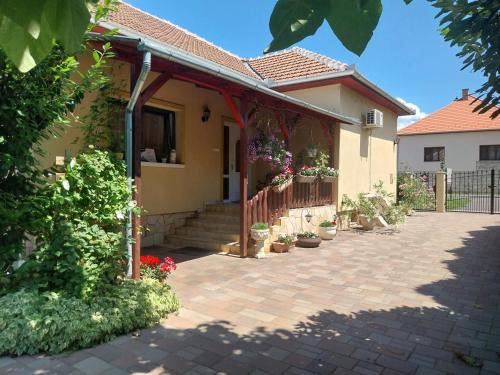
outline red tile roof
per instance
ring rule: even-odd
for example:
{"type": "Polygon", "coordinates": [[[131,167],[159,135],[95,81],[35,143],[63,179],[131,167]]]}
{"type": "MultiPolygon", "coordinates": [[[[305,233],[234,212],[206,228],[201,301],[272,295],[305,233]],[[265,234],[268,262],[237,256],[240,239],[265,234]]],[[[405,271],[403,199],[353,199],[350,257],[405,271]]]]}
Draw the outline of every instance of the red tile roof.
{"type": "Polygon", "coordinates": [[[244,62],[241,58],[231,53],[220,48],[198,36],[171,23],[134,7],[125,3],[121,2],[117,4],[117,10],[112,12],[109,17],[109,21],[113,23],[129,29],[146,37],[175,47],[192,54],[236,71],[252,78],[259,78],[244,62]]]}
{"type": "Polygon", "coordinates": [[[422,119],[398,131],[398,136],[434,133],[461,132],[481,131],[494,130],[500,130],[500,116],[493,120],[489,117],[494,112],[494,108],[482,115],[472,111],[478,103],[473,96],[468,96],[468,100],[456,100],[441,109],[422,119]]]}
{"type": "Polygon", "coordinates": [[[274,53],[260,57],[245,60],[263,79],[270,79],[274,81],[282,81],[319,75],[324,73],[344,71],[348,68],[348,65],[322,55],[301,48],[295,47],[290,49],[274,53]]]}

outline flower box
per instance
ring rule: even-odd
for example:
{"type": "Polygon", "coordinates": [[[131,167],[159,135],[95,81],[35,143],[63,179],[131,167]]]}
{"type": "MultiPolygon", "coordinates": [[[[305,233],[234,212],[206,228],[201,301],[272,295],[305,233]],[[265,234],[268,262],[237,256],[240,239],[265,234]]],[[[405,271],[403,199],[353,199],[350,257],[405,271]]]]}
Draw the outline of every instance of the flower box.
{"type": "Polygon", "coordinates": [[[293,181],[293,177],[289,179],[282,184],[276,186],[272,186],[272,190],[275,192],[281,193],[282,192],[292,185],[293,181]]]}
{"type": "Polygon", "coordinates": [[[325,183],[333,183],[335,181],[336,177],[337,176],[322,176],[321,179],[322,182],[325,183]]]}
{"type": "Polygon", "coordinates": [[[316,181],[317,177],[318,176],[303,176],[299,174],[299,175],[296,176],[296,179],[298,183],[313,183],[316,181]]]}

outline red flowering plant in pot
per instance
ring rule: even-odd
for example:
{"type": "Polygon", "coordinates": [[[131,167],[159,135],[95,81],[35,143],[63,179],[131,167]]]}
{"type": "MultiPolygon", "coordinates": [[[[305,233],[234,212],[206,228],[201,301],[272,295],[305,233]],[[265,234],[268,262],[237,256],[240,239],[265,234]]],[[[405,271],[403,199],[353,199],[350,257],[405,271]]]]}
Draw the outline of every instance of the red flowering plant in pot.
{"type": "Polygon", "coordinates": [[[140,257],[140,272],[142,278],[148,278],[157,280],[161,282],[165,281],[171,272],[173,272],[177,268],[176,264],[171,257],[165,257],[161,263],[157,256],[146,255],[140,257]]]}
{"type": "Polygon", "coordinates": [[[281,192],[283,191],[289,186],[293,183],[293,179],[294,173],[293,169],[291,167],[287,167],[286,169],[279,174],[273,177],[270,184],[275,192],[281,192]]]}

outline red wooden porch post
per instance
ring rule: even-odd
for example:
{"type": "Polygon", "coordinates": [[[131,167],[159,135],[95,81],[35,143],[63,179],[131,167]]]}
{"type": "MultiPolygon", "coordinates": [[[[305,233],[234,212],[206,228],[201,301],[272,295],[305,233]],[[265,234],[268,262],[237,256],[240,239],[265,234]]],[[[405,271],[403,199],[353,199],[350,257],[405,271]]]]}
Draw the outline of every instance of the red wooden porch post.
{"type": "Polygon", "coordinates": [[[248,136],[247,132],[248,124],[248,104],[247,99],[243,97],[240,103],[240,112],[243,126],[240,127],[240,256],[245,258],[248,254],[248,214],[247,216],[248,204],[247,202],[248,198],[248,136]]]}

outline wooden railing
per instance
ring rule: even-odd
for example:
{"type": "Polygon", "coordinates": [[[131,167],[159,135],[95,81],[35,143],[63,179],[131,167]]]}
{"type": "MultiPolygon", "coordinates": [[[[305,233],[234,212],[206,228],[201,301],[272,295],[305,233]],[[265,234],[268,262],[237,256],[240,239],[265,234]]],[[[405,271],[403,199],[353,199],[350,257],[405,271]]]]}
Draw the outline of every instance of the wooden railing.
{"type": "Polygon", "coordinates": [[[279,218],[283,216],[288,209],[303,208],[332,204],[333,200],[332,183],[325,183],[318,179],[313,183],[299,183],[295,181],[282,192],[276,192],[270,187],[266,187],[260,191],[252,198],[247,201],[248,207],[247,211],[248,217],[248,226],[258,222],[263,222],[271,225],[279,218]]]}

